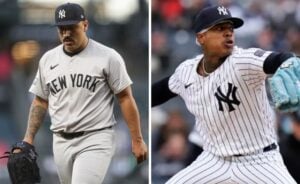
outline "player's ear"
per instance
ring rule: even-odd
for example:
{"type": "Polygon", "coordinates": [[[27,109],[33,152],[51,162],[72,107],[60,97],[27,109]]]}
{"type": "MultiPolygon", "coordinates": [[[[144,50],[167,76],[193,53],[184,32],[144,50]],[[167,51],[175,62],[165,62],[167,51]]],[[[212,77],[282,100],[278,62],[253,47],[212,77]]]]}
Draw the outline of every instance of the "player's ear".
{"type": "Polygon", "coordinates": [[[87,32],[88,28],[88,21],[86,20],[84,21],[83,22],[84,28],[84,32],[87,32]]]}
{"type": "Polygon", "coordinates": [[[202,33],[198,33],[196,34],[196,38],[198,42],[198,43],[202,45],[204,42],[204,34],[202,33]]]}

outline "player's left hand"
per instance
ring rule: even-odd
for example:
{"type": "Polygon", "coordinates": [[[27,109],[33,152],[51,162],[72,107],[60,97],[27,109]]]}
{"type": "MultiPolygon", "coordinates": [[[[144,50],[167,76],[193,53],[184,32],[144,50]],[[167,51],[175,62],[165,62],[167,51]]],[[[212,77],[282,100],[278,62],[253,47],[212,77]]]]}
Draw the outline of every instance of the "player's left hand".
{"type": "Polygon", "coordinates": [[[22,142],[18,142],[12,146],[12,148],[10,152],[6,152],[6,155],[2,158],[7,157],[8,159],[8,164],[7,162],[8,172],[12,183],[16,184],[35,183],[40,183],[41,179],[37,162],[37,158],[38,156],[33,145],[28,143],[24,141],[20,141],[22,142]]]}
{"type": "Polygon", "coordinates": [[[147,159],[148,149],[147,151],[147,146],[144,141],[143,139],[138,139],[140,140],[132,140],[132,152],[135,157],[136,157],[138,165],[140,163],[141,163],[147,159]]]}
{"type": "Polygon", "coordinates": [[[273,76],[268,80],[270,85],[270,91],[272,98],[273,101],[275,105],[275,108],[281,112],[292,112],[296,111],[300,109],[300,59],[297,57],[293,57],[288,59],[277,69],[277,70],[273,76]]]}

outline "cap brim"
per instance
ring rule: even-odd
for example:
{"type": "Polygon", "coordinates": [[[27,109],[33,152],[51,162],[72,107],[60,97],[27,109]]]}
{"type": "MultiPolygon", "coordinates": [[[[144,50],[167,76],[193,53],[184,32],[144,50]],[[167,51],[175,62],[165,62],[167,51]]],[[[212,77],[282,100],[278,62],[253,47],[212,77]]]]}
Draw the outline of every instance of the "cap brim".
{"type": "Polygon", "coordinates": [[[76,20],[78,21],[64,21],[55,23],[54,26],[64,26],[77,24],[81,21],[76,20]]]}
{"type": "Polygon", "coordinates": [[[212,27],[222,22],[229,21],[233,23],[233,27],[236,28],[237,28],[241,27],[244,23],[244,21],[242,19],[234,17],[232,17],[228,18],[220,19],[211,24],[209,27],[212,27]]]}

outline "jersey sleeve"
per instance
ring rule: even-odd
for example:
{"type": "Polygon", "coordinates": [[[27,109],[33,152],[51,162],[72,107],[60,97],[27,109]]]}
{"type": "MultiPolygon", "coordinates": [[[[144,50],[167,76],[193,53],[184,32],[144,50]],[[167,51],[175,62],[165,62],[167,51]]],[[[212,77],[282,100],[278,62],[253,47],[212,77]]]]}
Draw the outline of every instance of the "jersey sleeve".
{"type": "Polygon", "coordinates": [[[175,94],[180,95],[184,94],[186,90],[185,89],[187,85],[192,84],[190,83],[194,80],[192,79],[194,75],[195,73],[196,75],[196,68],[198,64],[198,62],[202,56],[199,55],[194,58],[183,61],[176,69],[174,73],[170,77],[168,85],[171,92],[175,94]]]}
{"type": "Polygon", "coordinates": [[[249,48],[251,49],[246,49],[234,54],[233,56],[234,66],[235,68],[241,76],[247,83],[252,84],[259,83],[264,80],[267,76],[267,74],[265,73],[263,68],[264,62],[268,56],[272,53],[271,51],[267,51],[257,48],[249,48]]]}
{"type": "Polygon", "coordinates": [[[182,71],[182,65],[183,64],[179,65],[177,69],[175,71],[171,76],[169,80],[168,86],[169,86],[170,91],[176,94],[180,95],[181,93],[183,84],[181,79],[180,78],[182,71]]]}
{"type": "Polygon", "coordinates": [[[115,51],[113,51],[109,62],[108,77],[108,82],[110,87],[114,93],[115,94],[117,94],[123,90],[127,87],[132,84],[132,81],[129,76],[126,69],[125,63],[122,57],[115,51]]]}
{"type": "Polygon", "coordinates": [[[49,91],[46,85],[45,78],[43,74],[42,66],[44,61],[45,57],[42,57],[42,59],[40,61],[38,69],[34,80],[29,90],[29,92],[30,92],[40,97],[45,100],[48,100],[49,91]]]}

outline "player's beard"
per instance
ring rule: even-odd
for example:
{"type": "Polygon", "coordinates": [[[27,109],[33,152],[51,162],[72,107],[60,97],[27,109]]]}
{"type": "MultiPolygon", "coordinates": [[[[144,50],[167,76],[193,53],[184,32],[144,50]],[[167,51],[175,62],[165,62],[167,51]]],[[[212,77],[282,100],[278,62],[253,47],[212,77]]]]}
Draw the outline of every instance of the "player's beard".
{"type": "Polygon", "coordinates": [[[64,47],[65,50],[71,53],[76,52],[78,50],[78,46],[76,45],[76,41],[73,39],[69,37],[67,37],[63,39],[63,43],[64,47]]]}

